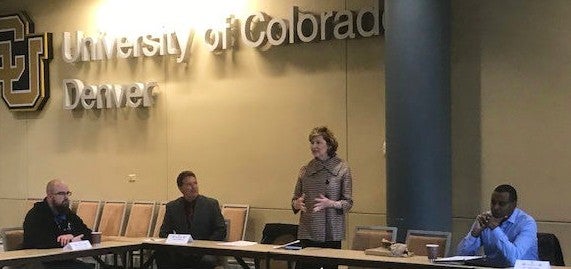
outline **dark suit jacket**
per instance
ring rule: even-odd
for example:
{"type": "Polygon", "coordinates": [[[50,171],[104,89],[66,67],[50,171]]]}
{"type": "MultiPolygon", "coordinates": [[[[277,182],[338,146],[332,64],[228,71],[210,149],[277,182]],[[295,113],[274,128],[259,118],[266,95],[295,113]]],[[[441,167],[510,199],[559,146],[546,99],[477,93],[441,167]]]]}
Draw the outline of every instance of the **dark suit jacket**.
{"type": "Polygon", "coordinates": [[[200,195],[196,199],[196,203],[191,223],[187,223],[186,214],[184,208],[184,198],[181,197],[166,204],[166,210],[163,223],[161,227],[159,236],[165,238],[170,234],[175,232],[179,234],[191,234],[193,239],[200,240],[206,240],[223,241],[226,237],[226,228],[225,223],[218,201],[215,199],[200,195]]]}

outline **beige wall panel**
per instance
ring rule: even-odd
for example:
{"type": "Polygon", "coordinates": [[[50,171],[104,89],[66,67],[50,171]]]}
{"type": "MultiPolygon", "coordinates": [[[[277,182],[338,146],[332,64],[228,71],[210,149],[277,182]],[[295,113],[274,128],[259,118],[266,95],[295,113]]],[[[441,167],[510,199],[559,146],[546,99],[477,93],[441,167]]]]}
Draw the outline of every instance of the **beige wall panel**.
{"type": "Polygon", "coordinates": [[[451,256],[455,255],[456,249],[457,246],[462,239],[467,235],[476,216],[472,217],[474,218],[453,218],[452,221],[452,240],[449,253],[451,256]]]}
{"type": "MultiPolygon", "coordinates": [[[[55,34],[56,28],[59,31],[73,31],[80,30],[84,31],[97,29],[94,23],[99,5],[105,0],[67,0],[63,1],[57,0],[44,0],[39,6],[37,0],[24,0],[22,1],[4,1],[3,6],[8,5],[12,7],[6,7],[13,12],[26,11],[31,18],[35,23],[36,32],[44,32],[49,31],[55,34]]],[[[7,14],[5,11],[1,14],[7,14]]]]}
{"type": "Polygon", "coordinates": [[[571,48],[567,45],[571,35],[571,11],[567,1],[485,1],[481,7],[482,47],[482,145],[483,170],[482,203],[487,205],[489,198],[489,190],[499,183],[509,182],[515,185],[520,195],[520,206],[526,209],[539,220],[567,222],[571,220],[571,198],[567,194],[571,188],[570,173],[571,147],[568,146],[571,129],[571,82],[569,58],[571,48]]]}
{"type": "Polygon", "coordinates": [[[451,138],[452,146],[452,203],[453,217],[466,217],[471,218],[480,212],[481,186],[481,141],[480,110],[481,106],[480,99],[480,48],[479,1],[452,1],[452,12],[451,73],[451,122],[452,134],[451,138]]]}
{"type": "Polygon", "coordinates": [[[63,31],[85,31],[87,36],[96,36],[94,22],[98,19],[94,14],[100,6],[90,6],[95,2],[71,1],[69,8],[62,8],[50,15],[39,9],[29,8],[30,15],[36,22],[36,30],[54,32],[54,57],[50,65],[51,97],[41,113],[30,113],[26,135],[29,145],[25,154],[29,155],[27,168],[30,172],[28,186],[31,196],[43,195],[46,181],[52,178],[61,178],[69,182],[74,194],[74,199],[94,199],[157,200],[166,198],[166,116],[164,95],[159,94],[153,107],[146,109],[134,109],[130,108],[99,110],[84,110],[80,108],[72,111],[63,109],[63,93],[62,80],[72,78],[80,79],[86,84],[102,84],[107,83],[126,84],[137,82],[155,81],[159,83],[159,91],[164,91],[164,59],[116,59],[99,62],[83,62],[71,64],[64,62],[61,53],[63,31]],[[127,183],[127,174],[136,174],[138,180],[134,183],[127,183]]]}
{"type": "MultiPolygon", "coordinates": [[[[63,109],[62,80],[66,78],[78,78],[87,83],[124,83],[149,81],[142,74],[161,74],[155,66],[149,70],[136,66],[135,72],[129,68],[125,59],[117,60],[117,67],[104,70],[94,70],[93,74],[66,73],[54,68],[51,81],[52,93],[50,101],[44,108],[40,120],[30,120],[28,129],[29,149],[30,189],[43,188],[48,179],[59,177],[68,181],[78,196],[73,198],[106,199],[164,199],[166,195],[166,133],[165,94],[159,94],[155,99],[154,105],[149,108],[128,108],[97,110],[86,110],[79,108],[72,111],[63,109]],[[135,183],[127,183],[127,174],[136,174],[138,179],[135,183]]],[[[164,80],[156,80],[159,84],[159,92],[164,90],[164,80]]],[[[91,63],[83,63],[82,67],[89,69],[91,63]]],[[[70,65],[61,62],[60,65],[70,65]]]]}
{"type": "Polygon", "coordinates": [[[0,212],[2,213],[2,217],[0,219],[0,228],[13,227],[22,227],[25,215],[27,213],[25,204],[25,200],[15,199],[5,199],[1,198],[0,201],[0,212]]]}
{"type": "MultiPolygon", "coordinates": [[[[164,126],[164,114],[159,111],[162,106],[158,104],[153,108],[141,110],[127,109],[120,111],[104,111],[97,115],[95,111],[82,111],[82,116],[74,117],[74,112],[65,111],[59,106],[50,113],[46,113],[46,120],[30,122],[29,132],[30,170],[30,188],[44,188],[46,180],[53,178],[61,178],[69,182],[71,187],[80,198],[117,199],[161,199],[166,196],[165,186],[166,130],[164,126]],[[138,179],[135,183],[127,183],[127,174],[136,174],[138,179]],[[60,128],[53,128],[54,122],[60,128]]],[[[58,98],[54,95],[52,101],[58,98]]]]}
{"type": "MultiPolygon", "coordinates": [[[[177,98],[169,98],[169,144],[178,145],[169,149],[169,199],[179,195],[174,182],[177,173],[183,169],[193,169],[199,176],[203,193],[218,197],[222,202],[245,203],[255,206],[278,208],[288,208],[291,195],[299,168],[311,159],[307,135],[314,126],[327,125],[334,131],[341,144],[339,153],[344,159],[346,155],[346,117],[344,59],[344,41],[327,41],[318,43],[298,44],[276,47],[264,52],[244,46],[233,52],[226,52],[219,55],[209,52],[202,46],[196,46],[188,69],[182,69],[175,64],[169,65],[169,78],[173,83],[171,93],[177,98]]],[[[275,7],[266,12],[281,16],[275,7]]]]}
{"type": "Polygon", "coordinates": [[[0,156],[0,197],[5,198],[23,198],[29,196],[28,187],[26,183],[28,176],[28,171],[26,167],[27,155],[27,141],[25,137],[27,126],[25,115],[11,113],[3,101],[0,105],[0,149],[2,153],[0,156]]]}
{"type": "MultiPolygon", "coordinates": [[[[384,65],[384,37],[376,37],[374,38],[347,40],[347,97],[348,161],[352,169],[353,181],[353,193],[354,205],[352,212],[382,214],[386,213],[386,176],[385,157],[383,151],[383,143],[385,139],[385,125],[384,96],[385,92],[384,65]]],[[[347,8],[353,10],[358,10],[363,7],[376,7],[383,10],[382,1],[349,1],[347,8]]]]}
{"type": "Polygon", "coordinates": [[[289,75],[290,80],[258,78],[257,83],[247,81],[210,83],[206,86],[201,85],[184,87],[198,89],[195,94],[179,94],[175,100],[170,100],[171,107],[176,109],[169,117],[171,144],[178,146],[169,149],[170,178],[174,178],[181,169],[193,169],[203,180],[201,185],[204,191],[233,202],[247,203],[257,206],[283,207],[288,206],[297,174],[301,165],[311,159],[307,135],[311,127],[322,124],[329,125],[336,133],[340,141],[344,141],[344,121],[338,120],[344,118],[344,89],[336,85],[342,83],[335,74],[319,76],[315,75],[310,78],[303,75],[289,75]],[[260,186],[265,186],[264,192],[260,193],[260,186]],[[236,84],[245,86],[237,89],[236,84]],[[269,204],[264,202],[271,198],[269,204]]]}

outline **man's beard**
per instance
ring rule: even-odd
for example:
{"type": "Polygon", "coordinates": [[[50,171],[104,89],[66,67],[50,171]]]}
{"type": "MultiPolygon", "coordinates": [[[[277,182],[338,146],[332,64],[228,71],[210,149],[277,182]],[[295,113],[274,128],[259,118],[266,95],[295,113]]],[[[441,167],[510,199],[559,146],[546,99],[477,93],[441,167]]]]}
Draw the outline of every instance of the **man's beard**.
{"type": "Polygon", "coordinates": [[[54,207],[56,211],[60,214],[66,214],[70,211],[69,206],[69,202],[63,202],[63,203],[59,205],[55,205],[54,207]]]}

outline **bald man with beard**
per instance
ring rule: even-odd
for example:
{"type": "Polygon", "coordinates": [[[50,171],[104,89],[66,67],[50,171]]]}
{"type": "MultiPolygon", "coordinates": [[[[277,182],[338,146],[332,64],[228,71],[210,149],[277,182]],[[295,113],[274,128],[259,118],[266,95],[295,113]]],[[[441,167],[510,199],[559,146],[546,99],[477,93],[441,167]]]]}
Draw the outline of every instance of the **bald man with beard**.
{"type": "MultiPolygon", "coordinates": [[[[91,231],[77,215],[69,209],[70,202],[69,197],[71,194],[67,185],[61,180],[55,179],[48,182],[46,189],[46,196],[42,201],[35,203],[32,209],[27,213],[24,222],[24,248],[30,249],[61,248],[70,242],[91,239],[91,231]]],[[[48,269],[61,269],[65,268],[90,269],[94,267],[90,264],[87,264],[77,260],[63,260],[44,263],[44,267],[48,269]]]]}

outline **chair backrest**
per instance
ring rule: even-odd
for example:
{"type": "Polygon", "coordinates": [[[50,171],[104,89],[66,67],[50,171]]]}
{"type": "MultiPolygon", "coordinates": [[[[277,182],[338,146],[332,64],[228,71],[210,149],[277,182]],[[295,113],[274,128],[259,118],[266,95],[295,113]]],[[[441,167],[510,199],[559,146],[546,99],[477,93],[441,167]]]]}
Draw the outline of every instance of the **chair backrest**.
{"type": "Polygon", "coordinates": [[[27,198],[26,201],[25,215],[30,209],[32,209],[35,203],[43,200],[43,198],[27,198]]]}
{"type": "Polygon", "coordinates": [[[23,240],[24,232],[23,228],[19,227],[14,227],[16,228],[4,228],[0,230],[0,236],[2,239],[4,251],[8,251],[17,250],[23,249],[23,240]]]}
{"type": "Polygon", "coordinates": [[[121,236],[122,228],[124,223],[127,205],[127,204],[124,200],[119,202],[104,202],[98,227],[97,226],[97,231],[101,232],[105,236],[121,236]]]}
{"type": "Polygon", "coordinates": [[[154,227],[154,231],[152,235],[154,237],[159,237],[160,229],[163,223],[165,214],[166,212],[166,203],[164,202],[160,202],[162,203],[157,203],[158,205],[158,211],[155,222],[154,227]]]}
{"type": "Polygon", "coordinates": [[[423,256],[427,256],[426,244],[436,244],[440,245],[438,257],[447,257],[449,252],[450,245],[451,239],[451,233],[449,232],[434,231],[414,230],[408,230],[407,232],[406,243],[408,250],[412,252],[416,255],[423,256]]]}
{"type": "Polygon", "coordinates": [[[91,230],[95,231],[97,227],[97,222],[100,216],[101,202],[99,201],[79,201],[76,209],[76,213],[91,230]]]}
{"type": "Polygon", "coordinates": [[[279,245],[294,241],[297,237],[298,225],[296,224],[274,223],[268,223],[264,226],[261,242],[263,244],[274,244],[279,245]]]}
{"type": "Polygon", "coordinates": [[[382,246],[382,241],[383,239],[387,240],[391,242],[395,242],[397,237],[397,227],[373,226],[357,226],[354,235],[351,250],[363,250],[377,247],[382,246]]]}
{"type": "Polygon", "coordinates": [[[153,218],[155,210],[155,202],[133,202],[130,209],[129,216],[126,227],[124,236],[129,237],[146,237],[150,236],[151,232],[153,218]]]}
{"type": "Polygon", "coordinates": [[[229,230],[227,230],[228,237],[228,241],[235,241],[244,240],[245,236],[246,229],[249,211],[249,205],[235,204],[224,204],[222,207],[222,214],[224,218],[230,220],[229,226],[229,230]]]}
{"type": "MultiPolygon", "coordinates": [[[[280,245],[294,241],[297,239],[298,226],[297,224],[275,223],[267,223],[264,227],[262,234],[261,244],[271,244],[280,245]]],[[[269,268],[274,269],[290,269],[294,267],[291,261],[284,261],[280,260],[270,259],[269,264],[269,268]]],[[[256,263],[256,268],[267,269],[266,262],[262,261],[256,263]]]]}
{"type": "Polygon", "coordinates": [[[549,261],[551,266],[565,266],[564,259],[559,241],[555,235],[551,233],[537,233],[538,243],[538,248],[539,260],[544,261],[549,261]]]}

